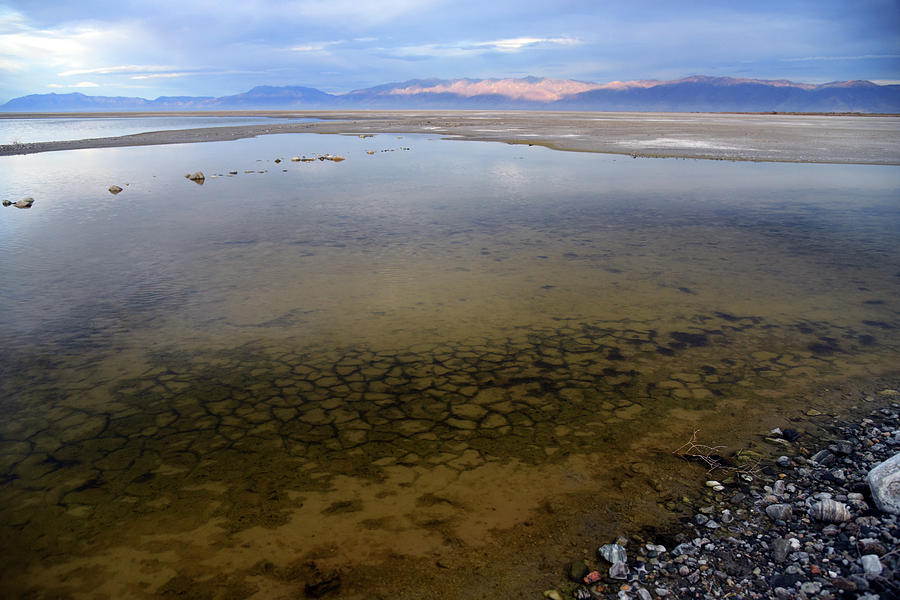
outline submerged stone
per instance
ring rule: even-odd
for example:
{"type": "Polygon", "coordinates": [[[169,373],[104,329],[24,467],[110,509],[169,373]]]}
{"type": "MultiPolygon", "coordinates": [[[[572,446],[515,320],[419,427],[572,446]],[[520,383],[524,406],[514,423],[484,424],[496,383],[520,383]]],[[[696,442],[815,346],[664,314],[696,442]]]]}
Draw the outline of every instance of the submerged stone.
{"type": "Polygon", "coordinates": [[[599,554],[608,562],[612,564],[619,562],[625,562],[627,559],[625,548],[617,544],[608,544],[601,546],[598,550],[599,554]]]}

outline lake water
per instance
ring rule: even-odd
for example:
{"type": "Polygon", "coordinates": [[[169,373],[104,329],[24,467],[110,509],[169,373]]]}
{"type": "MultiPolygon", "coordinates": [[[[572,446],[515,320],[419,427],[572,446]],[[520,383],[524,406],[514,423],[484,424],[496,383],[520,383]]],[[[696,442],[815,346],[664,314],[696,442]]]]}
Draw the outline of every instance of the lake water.
{"type": "Polygon", "coordinates": [[[302,118],[291,119],[285,118],[255,117],[189,116],[170,116],[146,117],[100,117],[86,118],[80,117],[36,118],[0,118],[0,145],[9,144],[88,139],[131,135],[145,132],[248,125],[257,125],[314,121],[316,119],[302,118]]]}
{"type": "MultiPolygon", "coordinates": [[[[0,411],[0,510],[1,588],[7,596],[66,597],[294,597],[303,590],[305,568],[344,569],[341,598],[368,598],[373,589],[411,598],[430,564],[437,578],[477,573],[499,548],[527,548],[529,527],[589,508],[606,516],[589,530],[596,538],[665,521],[680,493],[702,485],[704,473],[670,455],[697,428],[709,443],[768,452],[756,434],[813,408],[828,411],[810,392],[833,380],[897,373],[900,318],[900,169],[891,167],[642,159],[410,136],[332,136],[296,134],[205,144],[84,150],[0,158],[0,194],[10,200],[32,195],[32,209],[0,208],[0,411]],[[344,161],[291,162],[290,156],[343,155],[344,161]],[[201,186],[183,177],[199,169],[207,175],[201,186]]],[[[556,532],[560,546],[582,544],[584,532],[556,532]]]]}

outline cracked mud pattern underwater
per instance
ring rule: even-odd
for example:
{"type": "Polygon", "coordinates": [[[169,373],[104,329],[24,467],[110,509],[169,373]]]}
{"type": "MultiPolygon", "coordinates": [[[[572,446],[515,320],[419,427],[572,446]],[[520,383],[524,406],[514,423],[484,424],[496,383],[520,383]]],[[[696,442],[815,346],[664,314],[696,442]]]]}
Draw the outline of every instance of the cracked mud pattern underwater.
{"type": "MultiPolygon", "coordinates": [[[[222,233],[183,245],[156,278],[138,275],[123,300],[110,293],[39,324],[0,365],[0,532],[4,557],[0,591],[34,597],[290,597],[301,589],[307,559],[325,568],[386,564],[395,558],[445,556],[490,543],[492,534],[531,519],[548,498],[588,492],[611,506],[628,505],[618,474],[646,449],[675,449],[698,424],[745,437],[761,415],[802,410],[798,397],[823,382],[858,375],[876,376],[896,370],[900,305],[897,209],[875,197],[857,214],[836,195],[807,203],[758,203],[758,189],[742,197],[746,207],[703,205],[704,190],[674,188],[673,197],[698,195],[673,209],[649,199],[595,205],[565,196],[547,207],[521,199],[529,181],[516,185],[514,209],[462,198],[457,206],[363,206],[359,214],[313,201],[298,220],[287,208],[277,213],[264,234],[227,222],[222,233]]],[[[644,462],[638,492],[653,506],[653,481],[676,476],[672,461],[644,462]]],[[[480,146],[472,168],[504,169],[520,149],[480,146]]],[[[345,140],[347,160],[320,184],[332,190],[355,173],[354,140],[345,140]]],[[[246,193],[237,180],[218,183],[212,210],[199,195],[193,209],[228,211],[229,185],[246,193]]],[[[585,178],[603,157],[564,157],[543,151],[542,161],[578,162],[585,178]]],[[[715,165],[741,173],[769,174],[763,166],[715,165]]],[[[277,140],[247,140],[241,149],[267,148],[277,140]]],[[[404,171],[395,163],[382,163],[391,178],[404,171]]],[[[533,166],[538,195],[543,171],[533,166]]],[[[267,181],[280,195],[292,188],[267,181]]]]}

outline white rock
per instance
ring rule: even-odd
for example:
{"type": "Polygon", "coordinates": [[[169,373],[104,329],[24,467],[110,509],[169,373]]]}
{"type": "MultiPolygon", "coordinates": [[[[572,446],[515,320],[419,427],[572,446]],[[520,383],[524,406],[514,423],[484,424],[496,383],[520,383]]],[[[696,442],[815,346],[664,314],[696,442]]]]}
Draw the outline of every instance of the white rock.
{"type": "Polygon", "coordinates": [[[877,577],[883,572],[883,566],[878,556],[874,554],[861,556],[860,561],[865,573],[865,578],[872,579],[877,577]]]}
{"type": "Polygon", "coordinates": [[[871,490],[873,499],[879,510],[893,514],[900,514],[900,452],[876,466],[868,473],[866,480],[871,490]]]}

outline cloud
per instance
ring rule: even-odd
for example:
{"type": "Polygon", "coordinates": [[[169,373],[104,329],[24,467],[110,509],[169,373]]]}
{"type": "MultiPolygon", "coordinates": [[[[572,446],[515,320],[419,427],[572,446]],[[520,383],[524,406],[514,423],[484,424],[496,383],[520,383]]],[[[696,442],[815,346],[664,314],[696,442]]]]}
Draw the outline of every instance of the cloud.
{"type": "Polygon", "coordinates": [[[463,41],[440,44],[425,44],[381,49],[385,54],[404,58],[413,57],[464,57],[494,52],[513,53],[528,49],[545,48],[556,46],[573,46],[581,44],[579,39],[568,37],[517,37],[488,41],[463,41]]]}
{"type": "Polygon", "coordinates": [[[91,74],[99,74],[103,75],[110,74],[123,74],[150,73],[162,71],[170,71],[176,68],[171,66],[147,65],[121,65],[119,66],[114,66],[85,69],[74,69],[61,72],[57,74],[64,77],[69,76],[91,74]]]}
{"type": "Polygon", "coordinates": [[[335,40],[337,41],[314,42],[297,45],[290,48],[291,51],[300,52],[323,52],[330,46],[340,45],[346,42],[343,40],[335,40]]]}
{"type": "Polygon", "coordinates": [[[135,80],[155,79],[164,78],[175,78],[188,76],[193,75],[199,74],[201,73],[181,72],[168,72],[164,73],[152,73],[140,75],[135,75],[129,78],[135,80]]]}
{"type": "Polygon", "coordinates": [[[865,54],[867,55],[844,56],[813,56],[781,59],[782,62],[800,62],[823,61],[836,61],[859,60],[882,59],[900,59],[900,54],[865,54]]]}
{"type": "Polygon", "coordinates": [[[567,37],[545,38],[523,37],[518,37],[486,42],[475,43],[474,46],[490,50],[494,50],[504,52],[515,52],[529,47],[558,45],[569,46],[581,44],[579,40],[567,37]]]}
{"type": "Polygon", "coordinates": [[[101,87],[97,83],[86,81],[73,84],[64,84],[52,83],[47,85],[47,87],[54,88],[88,88],[101,87]]]}

